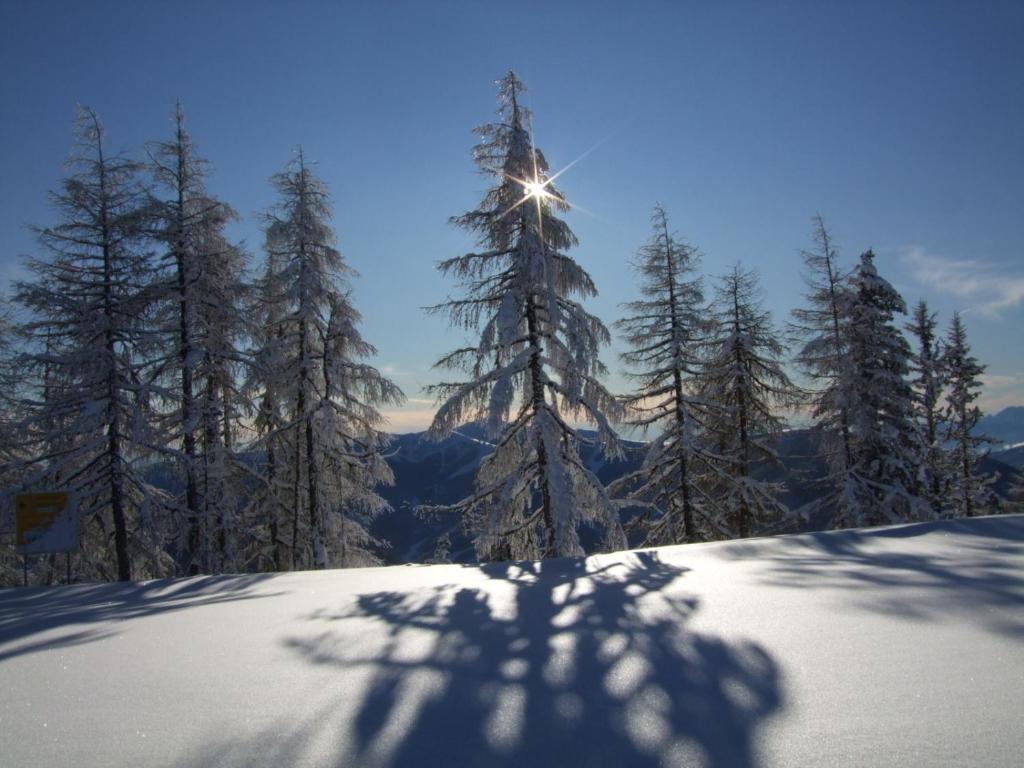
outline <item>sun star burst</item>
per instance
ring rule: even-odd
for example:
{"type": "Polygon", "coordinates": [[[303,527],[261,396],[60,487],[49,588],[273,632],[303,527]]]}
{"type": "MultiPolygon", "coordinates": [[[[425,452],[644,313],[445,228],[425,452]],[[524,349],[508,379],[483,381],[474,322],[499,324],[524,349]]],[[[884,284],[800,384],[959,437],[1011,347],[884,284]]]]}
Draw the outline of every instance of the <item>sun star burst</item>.
{"type": "Polygon", "coordinates": [[[556,172],[546,176],[540,173],[536,165],[536,153],[533,149],[533,135],[531,127],[530,133],[531,151],[534,167],[530,178],[521,178],[511,175],[500,170],[492,170],[495,174],[503,175],[508,179],[519,184],[522,188],[522,197],[500,214],[499,218],[506,216],[528,201],[532,200],[536,203],[539,216],[543,200],[559,200],[559,205],[578,210],[584,213],[592,215],[585,208],[569,201],[561,195],[552,194],[549,188],[559,177],[590,154],[606,141],[607,137],[596,144],[556,172]]]}
{"type": "Polygon", "coordinates": [[[553,197],[546,187],[550,180],[544,181],[535,178],[535,179],[521,181],[523,188],[525,197],[532,197],[538,200],[545,198],[553,197]]]}

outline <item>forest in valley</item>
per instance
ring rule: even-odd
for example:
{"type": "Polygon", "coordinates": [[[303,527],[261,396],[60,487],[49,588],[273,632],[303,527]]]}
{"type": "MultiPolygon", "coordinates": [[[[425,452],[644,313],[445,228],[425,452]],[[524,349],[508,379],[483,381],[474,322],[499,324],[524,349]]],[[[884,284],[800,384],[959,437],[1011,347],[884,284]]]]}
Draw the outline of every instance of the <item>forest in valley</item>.
{"type": "MultiPolygon", "coordinates": [[[[473,160],[492,184],[476,208],[451,219],[478,244],[467,255],[437,255],[453,294],[429,308],[474,342],[438,353],[431,438],[442,440],[467,423],[481,426],[488,446],[467,496],[454,504],[422,504],[414,514],[458,518],[480,562],[586,555],[581,529],[597,530],[600,551],[754,536],[778,529],[779,521],[814,515],[835,529],[998,513],[1018,509],[1024,496],[1022,480],[1001,496],[980,466],[990,441],[977,429],[983,365],[972,354],[964,318],[955,313],[942,325],[924,300],[911,308],[880,272],[871,249],[844,261],[822,216],[814,216],[798,271],[806,285],[803,303],[784,319],[763,309],[757,270],[738,264],[725,275],[704,275],[699,250],[674,231],[667,209],[654,205],[649,239],[622,269],[639,296],[608,324],[585,307],[600,288],[571,254],[578,242],[563,217],[570,207],[532,136],[521,81],[511,71],[498,82],[498,119],[478,128],[473,160]],[[812,429],[815,456],[828,466],[810,505],[787,509],[781,483],[756,470],[777,461],[777,438],[796,421],[812,429]],[[607,484],[580,457],[584,447],[621,459],[624,433],[644,440],[642,462],[607,484]],[[626,368],[631,390],[614,393],[605,385],[611,364],[626,368]],[[627,346],[619,362],[601,358],[614,336],[627,346]]],[[[75,582],[379,565],[384,543],[369,531],[373,518],[392,511],[380,491],[395,481],[384,409],[403,404],[405,394],[372,364],[376,348],[360,332],[358,289],[333,230],[330,193],[302,151],[270,181],[278,202],[262,214],[263,247],[256,255],[227,236],[239,213],[208,191],[209,166],[192,139],[179,103],[168,135],[129,155],[112,151],[97,113],[80,108],[67,175],[51,196],[53,219],[34,228],[39,248],[26,265],[28,277],[11,286],[0,323],[0,533],[0,586],[65,580],[54,555],[22,559],[13,545],[14,497],[27,491],[66,491],[76,500],[79,546],[68,556],[67,571],[75,582]]]]}

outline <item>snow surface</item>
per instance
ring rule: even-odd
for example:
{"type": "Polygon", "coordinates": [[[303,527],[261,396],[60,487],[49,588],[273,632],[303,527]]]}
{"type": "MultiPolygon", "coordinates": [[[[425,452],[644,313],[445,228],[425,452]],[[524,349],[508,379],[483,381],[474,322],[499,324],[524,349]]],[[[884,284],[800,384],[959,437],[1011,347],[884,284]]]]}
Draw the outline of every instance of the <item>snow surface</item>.
{"type": "Polygon", "coordinates": [[[1020,766],[1024,740],[1024,515],[876,529],[799,535],[528,563],[475,566],[418,566],[1,591],[0,604],[0,761],[3,766],[688,766],[1020,766]]]}

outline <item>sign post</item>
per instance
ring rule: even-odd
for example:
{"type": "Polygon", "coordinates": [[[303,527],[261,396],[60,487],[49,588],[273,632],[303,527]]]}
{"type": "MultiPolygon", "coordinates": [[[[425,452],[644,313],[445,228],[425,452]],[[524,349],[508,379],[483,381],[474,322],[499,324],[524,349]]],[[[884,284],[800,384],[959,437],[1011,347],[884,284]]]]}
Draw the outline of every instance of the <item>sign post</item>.
{"type": "Polygon", "coordinates": [[[16,498],[16,548],[23,557],[24,581],[28,585],[28,555],[67,552],[68,581],[70,584],[70,564],[71,552],[78,547],[79,533],[79,523],[76,499],[70,493],[61,491],[19,494],[16,498]]]}

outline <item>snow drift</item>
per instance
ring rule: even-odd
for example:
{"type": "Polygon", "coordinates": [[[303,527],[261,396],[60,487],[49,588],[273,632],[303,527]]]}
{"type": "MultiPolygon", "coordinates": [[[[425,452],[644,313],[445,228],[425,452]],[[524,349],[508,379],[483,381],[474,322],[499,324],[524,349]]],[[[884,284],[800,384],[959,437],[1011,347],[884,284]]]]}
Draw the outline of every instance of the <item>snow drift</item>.
{"type": "Polygon", "coordinates": [[[1,591],[0,602],[0,761],[6,766],[830,766],[1016,766],[1024,747],[1024,516],[1001,517],[674,547],[573,559],[471,566],[415,566],[1,591]]]}

